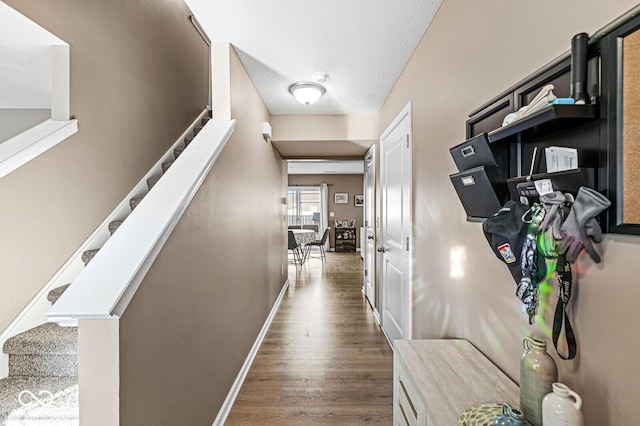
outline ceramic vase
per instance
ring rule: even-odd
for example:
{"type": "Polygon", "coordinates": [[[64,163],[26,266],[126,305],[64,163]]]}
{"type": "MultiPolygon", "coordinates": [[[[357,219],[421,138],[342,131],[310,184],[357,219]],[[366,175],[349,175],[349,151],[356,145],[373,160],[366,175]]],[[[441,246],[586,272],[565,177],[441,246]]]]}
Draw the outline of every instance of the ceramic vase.
{"type": "Polygon", "coordinates": [[[573,391],[567,386],[561,383],[553,383],[552,388],[552,392],[546,395],[543,399],[542,406],[543,426],[583,426],[583,416],[580,410],[582,403],[580,396],[573,391]]]}
{"type": "Polygon", "coordinates": [[[523,412],[513,407],[509,404],[505,403],[502,408],[502,414],[494,421],[493,426],[524,426],[526,425],[523,412]]]}
{"type": "Polygon", "coordinates": [[[523,342],[524,350],[521,360],[520,367],[520,407],[524,414],[526,420],[533,426],[542,426],[542,401],[545,396],[552,391],[552,384],[558,381],[558,375],[556,363],[553,359],[546,351],[546,341],[531,337],[526,337],[523,342]]]}

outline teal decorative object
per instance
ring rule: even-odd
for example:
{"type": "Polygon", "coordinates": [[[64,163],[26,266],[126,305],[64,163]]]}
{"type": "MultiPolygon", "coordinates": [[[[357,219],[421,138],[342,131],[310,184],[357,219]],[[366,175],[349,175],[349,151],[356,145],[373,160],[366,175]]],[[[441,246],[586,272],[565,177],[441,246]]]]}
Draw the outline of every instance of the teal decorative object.
{"type": "Polygon", "coordinates": [[[525,426],[526,424],[524,414],[521,410],[514,408],[510,404],[506,403],[502,405],[502,414],[494,420],[493,426],[525,426]]]}

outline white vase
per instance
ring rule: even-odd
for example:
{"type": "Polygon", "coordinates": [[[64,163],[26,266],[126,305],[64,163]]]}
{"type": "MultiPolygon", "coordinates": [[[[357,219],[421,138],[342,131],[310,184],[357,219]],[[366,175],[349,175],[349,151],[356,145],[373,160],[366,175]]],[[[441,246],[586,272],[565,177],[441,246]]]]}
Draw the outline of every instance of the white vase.
{"type": "Polygon", "coordinates": [[[542,422],[543,426],[583,426],[583,416],[580,410],[582,403],[580,396],[573,391],[567,386],[561,383],[553,383],[552,388],[552,392],[548,394],[543,398],[542,405],[542,422]]]}

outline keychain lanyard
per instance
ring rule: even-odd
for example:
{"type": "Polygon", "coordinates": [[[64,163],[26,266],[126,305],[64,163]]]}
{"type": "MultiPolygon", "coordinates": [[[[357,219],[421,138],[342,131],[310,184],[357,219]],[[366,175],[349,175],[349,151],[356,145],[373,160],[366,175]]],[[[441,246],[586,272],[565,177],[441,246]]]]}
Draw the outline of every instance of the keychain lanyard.
{"type": "Polygon", "coordinates": [[[554,345],[558,354],[562,359],[567,360],[573,359],[576,355],[577,351],[576,339],[566,310],[571,295],[572,275],[571,266],[566,260],[565,255],[558,255],[555,274],[559,291],[557,305],[555,310],[552,337],[554,345]],[[565,336],[568,348],[568,354],[566,357],[558,350],[558,339],[562,331],[564,323],[565,336]]]}

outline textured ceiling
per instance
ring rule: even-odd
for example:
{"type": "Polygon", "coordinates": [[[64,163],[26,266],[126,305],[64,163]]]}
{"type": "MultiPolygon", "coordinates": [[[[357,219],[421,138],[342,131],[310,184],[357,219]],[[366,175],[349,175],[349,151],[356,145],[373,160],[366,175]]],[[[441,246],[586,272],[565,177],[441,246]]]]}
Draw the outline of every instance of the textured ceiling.
{"type": "Polygon", "coordinates": [[[372,114],[379,110],[431,21],[442,0],[327,0],[323,2],[306,0],[185,0],[194,14],[212,40],[228,42],[234,45],[239,56],[271,114],[372,114]],[[328,91],[315,105],[305,106],[297,103],[288,92],[289,85],[295,82],[312,81],[312,73],[322,71],[330,75],[324,85],[328,91]]]}

